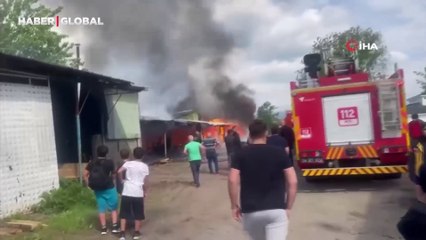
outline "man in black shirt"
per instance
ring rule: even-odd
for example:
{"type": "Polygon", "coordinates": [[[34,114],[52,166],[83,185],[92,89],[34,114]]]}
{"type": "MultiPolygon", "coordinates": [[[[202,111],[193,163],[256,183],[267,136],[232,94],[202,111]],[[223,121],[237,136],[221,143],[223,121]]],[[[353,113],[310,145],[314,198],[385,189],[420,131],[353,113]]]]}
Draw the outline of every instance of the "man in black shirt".
{"type": "Polygon", "coordinates": [[[232,127],[234,128],[228,130],[227,135],[225,138],[225,142],[227,150],[228,155],[228,159],[229,167],[231,166],[232,159],[233,159],[235,155],[242,147],[241,141],[239,135],[235,130],[235,127],[232,127]]]}
{"type": "Polygon", "coordinates": [[[419,170],[419,176],[417,177],[416,188],[416,194],[417,200],[404,216],[402,217],[397,226],[398,229],[402,236],[407,240],[417,240],[426,239],[426,165],[423,164],[419,170]]]}
{"type": "Polygon", "coordinates": [[[270,135],[267,139],[267,144],[273,146],[275,146],[281,149],[285,149],[286,153],[289,154],[289,147],[287,141],[284,137],[280,136],[279,133],[280,130],[278,126],[277,125],[273,125],[271,128],[271,137],[270,135]]]}
{"type": "Polygon", "coordinates": [[[196,131],[194,135],[194,141],[201,143],[202,143],[202,137],[200,132],[198,131],[196,131]]]}
{"type": "Polygon", "coordinates": [[[284,150],[270,145],[266,145],[266,136],[267,128],[264,122],[260,120],[255,120],[249,127],[251,144],[238,152],[232,162],[228,183],[229,192],[231,203],[232,213],[235,220],[240,221],[242,216],[244,219],[244,227],[253,240],[287,239],[288,217],[296,197],[297,187],[297,179],[295,171],[287,155],[284,150]]]}
{"type": "Polygon", "coordinates": [[[295,136],[293,129],[290,126],[286,125],[283,125],[280,130],[280,131],[279,135],[286,139],[289,149],[289,156],[292,163],[294,163],[293,157],[294,155],[295,136]]]}

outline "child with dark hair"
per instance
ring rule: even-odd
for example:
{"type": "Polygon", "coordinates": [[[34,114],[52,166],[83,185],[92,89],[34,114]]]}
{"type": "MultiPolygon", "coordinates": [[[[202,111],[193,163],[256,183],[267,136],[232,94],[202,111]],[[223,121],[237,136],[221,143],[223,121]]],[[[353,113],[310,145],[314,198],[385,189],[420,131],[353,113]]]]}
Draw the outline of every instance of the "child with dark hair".
{"type": "MultiPolygon", "coordinates": [[[[121,158],[118,165],[117,170],[118,171],[128,160],[129,162],[130,154],[130,150],[126,148],[120,150],[120,158],[121,158]]],[[[117,173],[117,178],[116,185],[118,193],[121,195],[123,190],[123,185],[117,173]]]]}
{"type": "Polygon", "coordinates": [[[403,237],[407,240],[422,240],[426,239],[426,165],[423,164],[418,171],[418,175],[416,183],[416,195],[417,201],[408,211],[401,219],[397,226],[399,231],[403,237]]]}
{"type": "Polygon", "coordinates": [[[149,166],[142,161],[144,155],[144,151],[140,146],[134,149],[133,153],[135,160],[127,161],[123,165],[118,171],[119,176],[124,185],[123,187],[120,212],[121,224],[121,235],[120,240],[125,240],[126,222],[129,220],[135,220],[135,230],[133,235],[133,239],[140,239],[140,231],[142,222],[145,218],[144,209],[144,199],[147,195],[147,184],[149,172],[149,166]],[[126,176],[122,176],[124,172],[126,176]]]}
{"type": "Polygon", "coordinates": [[[109,210],[111,211],[112,221],[113,222],[112,231],[114,233],[119,233],[117,207],[118,209],[118,196],[117,191],[114,185],[115,171],[114,162],[106,157],[109,151],[107,146],[102,145],[97,147],[97,158],[94,160],[88,163],[84,173],[84,177],[85,181],[90,188],[94,191],[98,208],[99,215],[99,219],[101,224],[101,234],[103,235],[107,234],[106,219],[106,211],[109,210]]]}

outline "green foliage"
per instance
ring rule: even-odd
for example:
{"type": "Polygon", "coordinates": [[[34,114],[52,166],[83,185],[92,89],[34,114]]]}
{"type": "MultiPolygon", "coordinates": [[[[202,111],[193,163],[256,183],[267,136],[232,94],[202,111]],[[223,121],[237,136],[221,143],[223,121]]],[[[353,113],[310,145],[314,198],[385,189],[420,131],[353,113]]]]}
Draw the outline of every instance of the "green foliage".
{"type": "Polygon", "coordinates": [[[423,70],[423,72],[419,72],[415,71],[414,73],[418,76],[421,78],[419,79],[417,79],[417,83],[420,84],[423,90],[422,94],[426,94],[426,66],[423,70]]]}
{"type": "Polygon", "coordinates": [[[279,124],[280,121],[278,117],[279,113],[275,110],[277,110],[276,106],[272,105],[271,103],[267,101],[258,108],[257,113],[257,118],[263,120],[267,125],[269,130],[271,126],[275,124],[279,124]]]}
{"type": "Polygon", "coordinates": [[[78,204],[71,209],[54,216],[49,220],[48,225],[52,230],[58,231],[62,233],[71,233],[82,229],[86,229],[93,228],[93,224],[96,223],[96,208],[82,204],[78,204]]]}
{"type": "Polygon", "coordinates": [[[34,211],[38,213],[49,214],[61,213],[67,211],[72,210],[75,206],[79,206],[83,205],[95,209],[96,204],[93,192],[89,189],[81,185],[78,181],[66,180],[61,180],[61,187],[48,193],[43,194],[41,202],[36,206],[35,205],[34,211]]]}
{"type": "Polygon", "coordinates": [[[53,17],[60,13],[62,8],[51,9],[39,3],[38,0],[2,0],[0,3],[0,52],[34,59],[50,63],[65,65],[70,65],[73,60],[71,51],[74,45],[66,41],[67,36],[59,33],[53,30],[53,26],[48,25],[44,26],[18,25],[18,21],[19,17],[53,17]]]}
{"type": "Polygon", "coordinates": [[[384,69],[386,64],[387,47],[385,45],[380,32],[374,32],[371,28],[363,29],[358,26],[356,27],[352,27],[348,30],[341,32],[332,33],[322,38],[318,37],[316,41],[314,42],[313,47],[314,52],[319,52],[323,51],[332,50],[332,57],[347,57],[351,56],[357,58],[359,62],[359,67],[364,71],[372,72],[380,68],[384,69]],[[367,43],[374,43],[378,46],[378,50],[358,50],[355,55],[349,52],[346,48],[346,44],[349,39],[353,39],[367,43]]]}
{"type": "Polygon", "coordinates": [[[47,227],[32,233],[23,235],[19,235],[12,240],[55,240],[60,238],[57,236],[61,236],[60,240],[61,239],[68,239],[67,237],[74,235],[75,233],[79,233],[83,230],[91,229],[95,226],[93,224],[97,222],[97,217],[96,208],[81,204],[77,204],[71,209],[55,215],[51,215],[47,222],[47,227]]]}
{"type": "MultiPolygon", "coordinates": [[[[59,239],[58,236],[70,236],[82,230],[93,228],[93,224],[97,222],[96,217],[97,216],[95,199],[93,192],[89,189],[81,185],[78,181],[68,180],[61,180],[59,189],[46,193],[42,197],[42,201],[33,209],[35,213],[27,216],[20,214],[15,216],[21,219],[32,219],[32,216],[39,214],[43,216],[43,220],[38,220],[47,224],[47,226],[35,232],[28,234],[23,234],[9,239],[12,240],[54,240],[59,239]]],[[[64,240],[68,238],[60,238],[64,240]]]]}

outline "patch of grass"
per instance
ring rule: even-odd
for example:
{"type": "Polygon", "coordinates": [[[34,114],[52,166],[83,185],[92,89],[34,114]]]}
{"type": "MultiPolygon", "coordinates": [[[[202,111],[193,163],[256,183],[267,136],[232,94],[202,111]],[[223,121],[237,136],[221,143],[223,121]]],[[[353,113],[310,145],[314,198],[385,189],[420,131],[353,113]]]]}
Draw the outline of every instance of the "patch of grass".
{"type": "Polygon", "coordinates": [[[93,228],[93,224],[96,223],[96,209],[92,207],[83,205],[76,205],[71,209],[54,216],[50,219],[48,223],[48,227],[56,231],[63,233],[72,233],[84,229],[89,229],[93,228]]]}
{"type": "Polygon", "coordinates": [[[44,216],[44,222],[48,226],[35,232],[27,234],[24,234],[11,238],[15,240],[52,240],[65,239],[59,236],[68,236],[79,231],[93,228],[93,224],[96,223],[96,204],[93,192],[89,189],[83,186],[77,181],[65,180],[61,180],[60,184],[60,188],[47,193],[43,194],[41,203],[33,207],[33,215],[17,214],[9,218],[12,219],[30,219],[34,216],[44,216]]]}
{"type": "Polygon", "coordinates": [[[42,196],[42,201],[37,205],[32,210],[37,213],[50,214],[61,213],[73,209],[76,205],[85,206],[96,208],[95,198],[93,192],[89,189],[81,185],[78,181],[68,180],[61,180],[60,184],[60,188],[44,194],[42,196]]]}

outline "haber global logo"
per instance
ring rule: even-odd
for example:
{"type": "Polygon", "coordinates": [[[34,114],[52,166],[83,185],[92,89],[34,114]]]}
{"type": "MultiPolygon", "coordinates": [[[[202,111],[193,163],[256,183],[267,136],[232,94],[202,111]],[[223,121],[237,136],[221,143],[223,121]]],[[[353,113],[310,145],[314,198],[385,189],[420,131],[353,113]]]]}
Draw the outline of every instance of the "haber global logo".
{"type": "Polygon", "coordinates": [[[366,43],[355,39],[351,39],[346,42],[346,49],[350,52],[355,52],[359,50],[378,50],[378,48],[376,44],[374,43],[366,43]]]}
{"type": "Polygon", "coordinates": [[[100,25],[104,25],[100,17],[73,17],[75,18],[67,17],[61,17],[57,16],[55,17],[34,17],[30,18],[20,17],[18,20],[18,25],[50,25],[59,27],[61,25],[95,25],[99,26],[100,25]]]}

